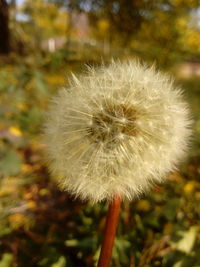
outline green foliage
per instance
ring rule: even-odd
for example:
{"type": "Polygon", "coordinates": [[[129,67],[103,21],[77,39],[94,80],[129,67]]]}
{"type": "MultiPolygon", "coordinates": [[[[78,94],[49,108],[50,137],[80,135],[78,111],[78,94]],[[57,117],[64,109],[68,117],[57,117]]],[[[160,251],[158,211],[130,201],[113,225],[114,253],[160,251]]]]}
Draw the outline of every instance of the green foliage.
{"type": "Polygon", "coordinates": [[[62,257],[59,257],[58,261],[55,263],[50,266],[52,267],[66,267],[66,260],[64,256],[60,256],[62,257]]]}
{"type": "Polygon", "coordinates": [[[189,79],[184,78],[186,79],[179,80],[180,85],[185,89],[185,94],[189,101],[190,106],[192,110],[192,116],[194,120],[194,138],[192,146],[193,148],[191,151],[191,156],[196,157],[199,155],[200,151],[200,121],[199,102],[200,87],[199,89],[200,82],[200,79],[197,75],[197,77],[193,77],[189,79]]]}
{"type": "Polygon", "coordinates": [[[12,265],[13,255],[9,253],[4,253],[1,260],[0,261],[0,267],[11,267],[12,265]]]}
{"type": "Polygon", "coordinates": [[[2,174],[4,175],[8,175],[17,174],[19,172],[21,164],[22,163],[20,159],[18,154],[14,151],[9,151],[1,155],[0,168],[2,170],[2,174]]]}

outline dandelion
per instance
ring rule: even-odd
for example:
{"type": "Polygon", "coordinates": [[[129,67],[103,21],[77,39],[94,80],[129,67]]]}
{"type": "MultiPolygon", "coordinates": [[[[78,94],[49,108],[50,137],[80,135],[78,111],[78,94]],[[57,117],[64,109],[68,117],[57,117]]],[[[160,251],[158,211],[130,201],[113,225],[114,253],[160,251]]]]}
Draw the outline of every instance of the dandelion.
{"type": "Polygon", "coordinates": [[[58,96],[54,97],[48,114],[48,120],[45,127],[44,139],[47,145],[47,156],[49,167],[53,174],[59,177],[61,188],[82,199],[96,202],[107,200],[110,204],[106,225],[105,234],[98,266],[108,266],[110,261],[118,219],[120,204],[122,199],[132,200],[148,190],[155,184],[164,181],[168,173],[176,169],[177,165],[186,153],[188,145],[188,139],[191,134],[191,122],[187,105],[183,98],[181,90],[175,86],[170,77],[157,71],[154,67],[148,67],[135,61],[124,62],[113,62],[108,66],[103,66],[98,69],[89,68],[88,74],[78,77],[72,75],[70,88],[63,89],[59,92],[58,96]]]}
{"type": "Polygon", "coordinates": [[[79,78],[72,75],[71,88],[63,89],[53,99],[45,129],[45,141],[47,145],[48,158],[50,170],[60,178],[61,187],[76,196],[96,202],[104,200],[111,201],[115,195],[120,195],[122,199],[133,199],[150,188],[153,184],[163,181],[168,173],[174,170],[187,149],[188,139],[191,133],[188,108],[183,99],[181,90],[173,85],[172,81],[168,76],[156,71],[154,67],[149,68],[134,61],[122,63],[113,62],[107,67],[103,66],[97,70],[90,68],[88,74],[79,78]]]}

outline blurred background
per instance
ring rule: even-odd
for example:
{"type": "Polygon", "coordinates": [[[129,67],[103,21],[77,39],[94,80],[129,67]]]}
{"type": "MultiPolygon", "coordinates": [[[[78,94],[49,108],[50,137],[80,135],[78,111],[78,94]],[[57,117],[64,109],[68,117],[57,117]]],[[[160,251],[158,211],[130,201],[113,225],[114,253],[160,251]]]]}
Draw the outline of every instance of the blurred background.
{"type": "Polygon", "coordinates": [[[155,63],[158,68],[168,72],[175,77],[176,83],[184,88],[186,98],[190,104],[194,121],[194,135],[189,155],[180,170],[170,175],[165,185],[158,186],[148,195],[137,201],[123,204],[113,255],[112,267],[150,267],[155,266],[178,267],[200,267],[200,261],[200,103],[200,4],[199,0],[73,0],[0,0],[0,169],[0,267],[22,266],[83,267],[95,266],[99,253],[107,207],[105,203],[94,205],[70,198],[68,194],[59,190],[55,181],[51,179],[43,161],[42,146],[40,139],[43,120],[51,95],[56,93],[59,88],[68,84],[71,72],[78,74],[85,71],[85,64],[96,66],[103,61],[108,62],[112,58],[128,59],[138,57],[150,64],[155,63]]]}

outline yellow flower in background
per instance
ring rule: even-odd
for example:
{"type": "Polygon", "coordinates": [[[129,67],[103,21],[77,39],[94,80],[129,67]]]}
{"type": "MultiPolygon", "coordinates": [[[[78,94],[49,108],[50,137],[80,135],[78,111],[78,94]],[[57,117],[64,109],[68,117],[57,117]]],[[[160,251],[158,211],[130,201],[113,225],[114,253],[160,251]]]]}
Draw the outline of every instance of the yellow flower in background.
{"type": "Polygon", "coordinates": [[[22,136],[23,134],[19,127],[16,125],[14,126],[12,126],[9,128],[9,132],[18,137],[22,136]]]}
{"type": "Polygon", "coordinates": [[[27,219],[28,219],[26,215],[18,213],[13,214],[9,215],[8,219],[9,221],[10,226],[14,229],[17,229],[27,223],[27,219]]]}
{"type": "Polygon", "coordinates": [[[33,167],[29,164],[21,164],[21,170],[24,174],[25,173],[31,172],[33,167]]]}
{"type": "Polygon", "coordinates": [[[17,107],[18,109],[23,111],[27,110],[28,107],[27,106],[25,103],[17,103],[17,107]]]}
{"type": "Polygon", "coordinates": [[[135,61],[124,62],[113,62],[107,67],[103,66],[96,70],[92,68],[89,69],[88,74],[79,78],[73,76],[70,88],[62,89],[57,96],[53,98],[44,132],[44,140],[46,144],[47,158],[49,167],[53,174],[60,178],[61,187],[76,196],[96,202],[103,200],[111,201],[115,195],[119,195],[124,199],[133,199],[151,188],[153,184],[164,181],[167,174],[175,169],[187,150],[188,138],[191,134],[191,122],[187,105],[183,99],[181,90],[175,87],[172,80],[168,76],[156,71],[154,67],[149,68],[135,61]]]}
{"type": "Polygon", "coordinates": [[[195,189],[198,183],[195,181],[188,181],[190,182],[186,183],[183,189],[186,194],[188,194],[192,193],[195,189]]]}
{"type": "Polygon", "coordinates": [[[26,203],[28,208],[33,210],[37,208],[37,203],[34,201],[30,200],[26,203]]]}

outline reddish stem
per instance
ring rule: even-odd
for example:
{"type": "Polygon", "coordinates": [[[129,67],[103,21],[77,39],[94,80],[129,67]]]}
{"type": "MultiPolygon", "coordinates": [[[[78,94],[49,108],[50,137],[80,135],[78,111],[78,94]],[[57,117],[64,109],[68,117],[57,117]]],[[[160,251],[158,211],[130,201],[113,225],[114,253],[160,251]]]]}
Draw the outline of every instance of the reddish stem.
{"type": "Polygon", "coordinates": [[[112,251],[114,243],[115,236],[118,223],[119,214],[121,202],[121,198],[118,196],[116,196],[113,200],[109,206],[108,214],[107,215],[105,229],[103,241],[101,249],[101,251],[98,263],[98,267],[108,267],[111,260],[112,255],[112,251]]]}

